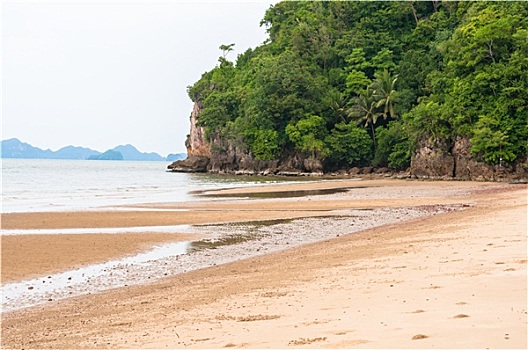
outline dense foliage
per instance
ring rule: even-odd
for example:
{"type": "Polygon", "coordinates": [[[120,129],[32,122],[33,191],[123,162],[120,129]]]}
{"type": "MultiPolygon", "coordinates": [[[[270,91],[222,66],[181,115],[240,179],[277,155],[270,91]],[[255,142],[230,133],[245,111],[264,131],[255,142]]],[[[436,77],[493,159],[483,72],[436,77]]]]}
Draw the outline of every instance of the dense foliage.
{"type": "Polygon", "coordinates": [[[407,167],[418,142],[428,138],[438,138],[451,143],[458,137],[470,138],[471,152],[476,160],[497,164],[501,158],[506,162],[524,159],[527,153],[528,125],[528,2],[322,2],[282,2],[270,7],[265,14],[261,24],[267,27],[269,38],[263,45],[239,55],[235,63],[226,59],[234,44],[220,46],[223,52],[218,65],[187,90],[190,98],[204,107],[198,119],[210,138],[227,140],[247,149],[256,159],[268,160],[292,153],[325,161],[329,167],[364,165],[387,166],[398,169],[407,167]]]}

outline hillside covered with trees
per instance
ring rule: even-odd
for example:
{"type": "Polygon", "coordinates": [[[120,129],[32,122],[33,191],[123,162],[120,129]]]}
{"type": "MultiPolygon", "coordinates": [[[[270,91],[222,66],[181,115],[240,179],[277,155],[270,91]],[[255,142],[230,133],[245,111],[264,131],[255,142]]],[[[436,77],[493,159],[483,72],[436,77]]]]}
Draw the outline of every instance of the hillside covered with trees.
{"type": "Polygon", "coordinates": [[[254,168],[281,166],[307,171],[332,171],[354,167],[382,167],[399,170],[413,166],[440,173],[466,169],[474,172],[480,165],[492,169],[502,167],[511,172],[526,172],[527,163],[528,115],[528,2],[457,2],[453,1],[379,2],[282,2],[270,7],[260,23],[268,29],[269,37],[265,43],[238,56],[234,63],[229,56],[234,44],[221,45],[220,63],[187,90],[197,107],[196,124],[201,127],[216,169],[232,170],[241,167],[240,159],[251,159],[254,168]],[[444,169],[435,169],[435,162],[453,162],[444,169]]]}

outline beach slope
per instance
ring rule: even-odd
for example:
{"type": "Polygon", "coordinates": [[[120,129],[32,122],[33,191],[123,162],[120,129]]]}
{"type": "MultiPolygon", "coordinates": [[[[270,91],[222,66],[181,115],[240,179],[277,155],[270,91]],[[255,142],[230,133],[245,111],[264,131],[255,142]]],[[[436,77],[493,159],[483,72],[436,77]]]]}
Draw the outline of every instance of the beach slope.
{"type": "MultiPolygon", "coordinates": [[[[283,251],[178,275],[147,285],[127,287],[2,314],[2,348],[15,348],[307,348],[527,348],[527,275],[526,268],[527,218],[526,185],[492,185],[474,185],[470,193],[458,199],[472,203],[464,209],[374,228],[283,251]]],[[[415,195],[424,184],[406,182],[406,193],[415,195]]],[[[451,187],[467,185],[445,183],[438,186],[447,194],[451,187]]]]}

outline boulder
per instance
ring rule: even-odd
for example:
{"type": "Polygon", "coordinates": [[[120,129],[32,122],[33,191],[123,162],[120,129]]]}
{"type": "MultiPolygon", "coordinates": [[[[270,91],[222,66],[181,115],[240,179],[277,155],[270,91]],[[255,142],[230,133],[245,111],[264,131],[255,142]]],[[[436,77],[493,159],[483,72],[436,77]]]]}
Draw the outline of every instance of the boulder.
{"type": "Polygon", "coordinates": [[[174,162],[167,167],[170,170],[174,172],[186,172],[190,173],[207,172],[207,168],[209,164],[210,160],[208,157],[202,156],[191,156],[183,160],[179,160],[174,162]]]}
{"type": "Polygon", "coordinates": [[[304,159],[303,164],[304,168],[306,171],[316,173],[322,173],[324,168],[322,163],[319,159],[313,158],[306,158],[308,159],[304,159]]]}
{"type": "Polygon", "coordinates": [[[361,170],[361,169],[357,167],[354,167],[350,169],[349,172],[350,175],[356,175],[360,174],[361,170]]]}

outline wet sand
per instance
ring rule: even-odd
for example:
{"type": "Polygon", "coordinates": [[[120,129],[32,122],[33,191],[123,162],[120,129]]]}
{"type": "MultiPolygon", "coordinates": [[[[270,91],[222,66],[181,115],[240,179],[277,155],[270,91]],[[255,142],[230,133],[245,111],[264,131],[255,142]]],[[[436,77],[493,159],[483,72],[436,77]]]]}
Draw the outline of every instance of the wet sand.
{"type": "Polygon", "coordinates": [[[482,184],[466,182],[451,183],[445,182],[428,182],[389,180],[344,180],[324,182],[310,182],[225,190],[210,192],[217,194],[272,193],[276,193],[278,198],[263,200],[215,200],[187,203],[168,203],[148,204],[122,207],[126,210],[110,210],[63,212],[43,212],[2,214],[2,229],[37,229],[123,227],[208,224],[223,222],[246,221],[296,217],[317,216],[323,214],[312,212],[355,208],[360,209],[368,209],[386,207],[398,207],[437,204],[447,204],[460,203],[465,192],[489,187],[494,188],[497,184],[482,184]],[[333,195],[280,199],[280,194],[285,191],[305,191],[346,188],[351,190],[346,195],[342,193],[333,195]]]}
{"type": "Polygon", "coordinates": [[[183,234],[150,233],[146,234],[128,233],[119,233],[115,234],[47,234],[25,235],[11,235],[3,236],[1,242],[1,283],[7,283],[77,268],[81,266],[98,263],[118,258],[126,257],[145,250],[154,245],[170,242],[186,241],[199,239],[199,235],[183,234]]]}
{"type": "MultiPolygon", "coordinates": [[[[148,285],[127,287],[3,314],[2,325],[3,347],[72,348],[100,347],[115,348],[214,348],[229,347],[392,348],[396,347],[417,348],[435,347],[454,348],[526,348],[526,185],[389,181],[368,184],[378,185],[376,191],[365,188],[338,194],[287,199],[218,201],[180,205],[160,204],[158,208],[184,208],[195,215],[176,219],[182,212],[156,212],[135,223],[152,226],[151,216],[156,224],[207,223],[300,216],[322,216],[352,208],[428,206],[459,204],[465,209],[380,227],[275,253],[178,275],[148,285]]],[[[75,225],[68,213],[40,214],[45,221],[44,227],[84,227],[90,216],[101,213],[83,212],[84,218],[75,225]]],[[[93,221],[105,228],[113,217],[126,222],[126,211],[104,212],[105,220],[93,221]]],[[[11,229],[24,227],[24,221],[14,215],[8,221],[11,229]]],[[[300,184],[304,188],[310,189],[310,184],[300,184]]],[[[344,181],[341,186],[355,185],[344,181]]],[[[116,243],[122,238],[115,234],[116,243]]]]}
{"type": "Polygon", "coordinates": [[[461,182],[447,187],[445,182],[419,182],[384,180],[343,180],[339,181],[310,182],[214,191],[205,193],[213,196],[226,195],[271,194],[269,199],[208,200],[190,203],[162,203],[124,207],[119,210],[104,210],[65,212],[39,212],[2,214],[2,230],[49,230],[62,229],[67,234],[2,235],[2,283],[11,282],[63,271],[91,264],[128,256],[160,243],[190,240],[191,236],[180,232],[162,233],[151,232],[140,234],[126,232],[127,228],[185,225],[199,225],[250,221],[316,217],[342,214],[343,210],[416,207],[431,205],[454,205],[468,202],[463,197],[467,192],[497,186],[493,184],[485,185],[461,182]],[[348,193],[340,192],[336,194],[282,198],[285,192],[290,192],[310,194],[316,191],[331,191],[348,189],[348,193]],[[93,229],[94,234],[69,234],[68,229],[93,229]],[[97,229],[116,228],[123,230],[118,234],[99,234],[97,229]]]}

